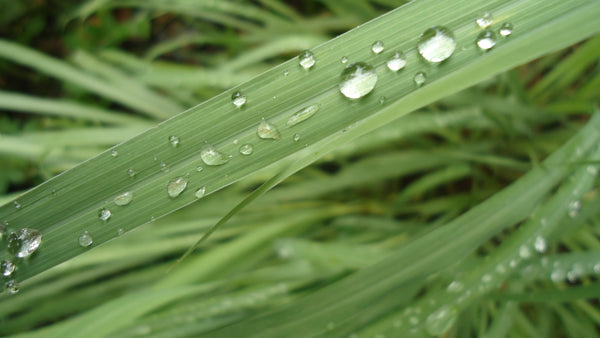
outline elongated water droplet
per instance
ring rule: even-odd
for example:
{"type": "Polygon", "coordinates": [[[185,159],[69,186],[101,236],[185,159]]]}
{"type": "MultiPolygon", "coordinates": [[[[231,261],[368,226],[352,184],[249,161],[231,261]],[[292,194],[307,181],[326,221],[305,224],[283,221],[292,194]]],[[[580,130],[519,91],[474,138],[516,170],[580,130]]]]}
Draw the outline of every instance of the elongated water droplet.
{"type": "Polygon", "coordinates": [[[186,189],[188,182],[189,181],[187,177],[182,176],[169,181],[167,188],[168,196],[172,198],[176,198],[177,197],[186,189]]]}
{"type": "Polygon", "coordinates": [[[5,237],[6,233],[6,224],[4,222],[0,221],[0,240],[1,240],[5,237]]]}
{"type": "Polygon", "coordinates": [[[258,136],[262,139],[269,139],[278,140],[280,137],[280,133],[275,125],[272,124],[263,119],[259,125],[258,124],[257,132],[258,136]]]}
{"type": "Polygon", "coordinates": [[[82,247],[88,247],[93,244],[93,239],[91,235],[90,235],[88,231],[85,231],[79,236],[78,241],[79,245],[82,247]]]}
{"type": "Polygon", "coordinates": [[[476,41],[477,46],[483,50],[489,50],[495,46],[496,42],[496,37],[495,33],[490,30],[485,30],[478,35],[476,41]]]}
{"type": "Polygon", "coordinates": [[[245,155],[247,156],[252,154],[254,149],[253,145],[251,144],[244,144],[239,148],[239,152],[243,155],[245,155]]]}
{"type": "Polygon", "coordinates": [[[118,157],[118,155],[119,155],[117,150],[112,150],[111,152],[111,156],[114,157],[118,157]]]}
{"type": "Polygon", "coordinates": [[[9,294],[14,294],[18,293],[20,289],[20,285],[15,280],[11,280],[5,283],[5,288],[9,294]]]}
{"type": "Polygon", "coordinates": [[[573,218],[577,217],[581,209],[581,202],[577,200],[569,203],[568,208],[568,213],[569,217],[573,218]]]}
{"type": "Polygon", "coordinates": [[[403,52],[396,52],[387,62],[387,66],[390,70],[395,72],[400,70],[404,68],[405,67],[407,62],[405,56],[403,52]]]}
{"type": "Polygon", "coordinates": [[[232,103],[238,108],[240,108],[246,103],[247,99],[245,95],[241,92],[238,91],[233,94],[232,95],[231,100],[232,98],[232,103]]]}
{"type": "Polygon", "coordinates": [[[363,62],[357,62],[350,65],[341,72],[341,80],[339,87],[340,92],[346,97],[352,99],[357,99],[365,96],[373,90],[377,82],[378,78],[376,73],[372,66],[363,62]]]}
{"type": "Polygon", "coordinates": [[[441,62],[449,58],[455,50],[456,46],[456,42],[453,33],[448,28],[441,26],[434,26],[422,33],[418,40],[418,44],[417,46],[420,54],[426,61],[437,63],[441,62]]]}
{"type": "Polygon", "coordinates": [[[128,176],[132,178],[136,176],[137,172],[132,168],[130,168],[129,170],[128,168],[127,174],[128,172],[128,176]]]}
{"type": "Polygon", "coordinates": [[[492,25],[493,21],[493,17],[490,12],[486,12],[484,13],[476,19],[476,21],[477,25],[481,28],[487,28],[492,25]]]}
{"type": "Polygon", "coordinates": [[[300,134],[297,133],[293,135],[293,141],[295,142],[299,141],[301,137],[300,134]]]}
{"type": "Polygon", "coordinates": [[[15,271],[16,267],[14,263],[13,262],[8,260],[3,260],[0,266],[0,270],[2,274],[2,276],[8,277],[9,276],[15,271]]]}
{"type": "Polygon", "coordinates": [[[169,142],[171,145],[171,146],[175,148],[179,146],[180,145],[180,141],[179,137],[173,135],[169,137],[169,142]]]}
{"type": "Polygon", "coordinates": [[[231,158],[217,150],[211,145],[206,145],[201,152],[201,158],[204,163],[211,166],[214,166],[226,164],[231,158]]]}
{"type": "Polygon", "coordinates": [[[423,86],[425,84],[426,80],[426,74],[423,72],[419,72],[415,74],[414,79],[415,84],[419,87],[423,86]]]}
{"type": "Polygon", "coordinates": [[[315,56],[312,52],[308,50],[305,50],[300,53],[299,58],[299,65],[303,68],[307,70],[313,67],[316,62],[315,56]]]}
{"type": "Polygon", "coordinates": [[[98,216],[100,220],[105,222],[109,220],[112,214],[110,210],[105,208],[104,208],[100,210],[99,209],[98,216]]]}
{"type": "Polygon", "coordinates": [[[313,116],[320,109],[320,105],[318,104],[315,104],[311,105],[301,109],[290,117],[287,122],[287,126],[290,127],[302,122],[313,116]]]}
{"type": "Polygon", "coordinates": [[[427,317],[425,324],[426,331],[430,334],[434,336],[441,336],[450,329],[456,320],[458,315],[458,310],[454,307],[443,305],[427,317]]]}
{"type": "Polygon", "coordinates": [[[206,187],[200,187],[195,191],[194,196],[199,199],[205,196],[206,191],[206,187]]]}
{"type": "Polygon", "coordinates": [[[7,237],[7,249],[9,253],[19,258],[23,258],[29,256],[38,249],[40,245],[42,240],[42,236],[38,230],[26,228],[23,228],[15,232],[11,232],[7,237]]]}
{"type": "Polygon", "coordinates": [[[540,236],[537,236],[534,242],[534,247],[538,253],[543,253],[546,251],[547,247],[547,243],[545,238],[540,236]]]}
{"type": "Polygon", "coordinates": [[[384,51],[384,43],[381,41],[376,41],[372,44],[371,49],[371,51],[375,54],[379,54],[384,51]]]}
{"type": "Polygon", "coordinates": [[[132,201],[133,197],[133,192],[128,192],[125,192],[116,196],[114,200],[114,203],[119,206],[123,206],[127,205],[132,201]]]}
{"type": "Polygon", "coordinates": [[[503,23],[500,28],[499,30],[499,34],[504,37],[507,37],[511,35],[513,30],[513,25],[510,23],[503,23]]]}

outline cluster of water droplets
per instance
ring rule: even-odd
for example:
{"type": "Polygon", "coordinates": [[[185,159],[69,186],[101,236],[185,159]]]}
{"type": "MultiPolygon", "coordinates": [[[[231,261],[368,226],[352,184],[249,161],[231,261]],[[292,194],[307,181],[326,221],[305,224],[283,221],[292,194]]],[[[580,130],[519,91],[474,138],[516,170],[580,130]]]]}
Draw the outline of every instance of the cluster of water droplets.
{"type": "MultiPolygon", "coordinates": [[[[492,49],[496,44],[498,40],[496,33],[492,28],[493,22],[494,24],[494,19],[491,13],[485,12],[480,16],[476,19],[476,23],[482,30],[478,35],[476,39],[476,45],[482,50],[486,51],[492,49]]],[[[511,35],[513,30],[513,26],[512,23],[506,22],[501,25],[497,31],[500,36],[505,38],[511,35]]]]}
{"type": "MultiPolygon", "coordinates": [[[[7,228],[7,224],[0,222],[0,242],[5,243],[8,253],[12,255],[16,260],[21,259],[27,259],[37,251],[42,242],[42,235],[37,229],[23,228],[9,232],[7,228]]],[[[13,279],[13,274],[17,271],[18,265],[15,260],[5,259],[0,264],[0,277],[5,280],[4,285],[5,290],[10,294],[14,294],[19,292],[19,283],[13,279]]]]}

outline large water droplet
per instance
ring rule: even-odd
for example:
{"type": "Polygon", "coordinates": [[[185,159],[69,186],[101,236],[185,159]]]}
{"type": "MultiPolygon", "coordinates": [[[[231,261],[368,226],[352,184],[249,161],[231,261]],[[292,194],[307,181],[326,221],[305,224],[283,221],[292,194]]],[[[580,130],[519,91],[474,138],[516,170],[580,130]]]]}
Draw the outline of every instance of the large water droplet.
{"type": "Polygon", "coordinates": [[[435,336],[438,336],[442,335],[450,329],[456,320],[458,315],[458,310],[454,307],[443,305],[435,311],[428,316],[425,323],[425,327],[428,333],[435,336]]]}
{"type": "Polygon", "coordinates": [[[404,68],[406,66],[407,62],[404,53],[400,52],[396,52],[387,62],[387,68],[395,72],[400,70],[404,68]]]}
{"type": "Polygon", "coordinates": [[[496,37],[495,33],[490,30],[486,30],[482,32],[477,36],[476,43],[478,47],[484,50],[489,50],[495,46],[496,42],[496,37]]]}
{"type": "Polygon", "coordinates": [[[320,105],[318,104],[315,104],[311,105],[301,109],[290,117],[287,122],[287,126],[290,127],[300,123],[311,117],[320,109],[320,105]]]}
{"type": "Polygon", "coordinates": [[[252,154],[254,150],[254,148],[252,144],[244,144],[239,148],[239,152],[243,155],[245,155],[247,156],[252,154]]]}
{"type": "Polygon", "coordinates": [[[246,103],[247,99],[245,95],[241,92],[238,91],[233,94],[232,95],[231,100],[232,98],[232,102],[236,107],[240,108],[246,103]]]}
{"type": "Polygon", "coordinates": [[[205,196],[206,191],[206,187],[200,187],[195,191],[194,196],[199,199],[205,196]]]}
{"type": "Polygon", "coordinates": [[[308,50],[305,50],[300,53],[299,58],[299,65],[303,68],[307,70],[313,67],[316,62],[315,56],[312,52],[308,50]]]}
{"type": "Polygon", "coordinates": [[[4,260],[0,265],[0,270],[2,274],[2,276],[6,276],[5,277],[12,275],[16,268],[15,264],[11,261],[8,260],[4,260]]]}
{"type": "Polygon", "coordinates": [[[100,210],[99,209],[98,216],[100,220],[105,222],[109,220],[112,215],[111,211],[108,209],[104,208],[100,210]]]}
{"type": "Polygon", "coordinates": [[[169,137],[169,142],[171,145],[171,146],[175,148],[179,146],[180,145],[180,141],[179,137],[173,135],[169,137]]]}
{"type": "Polygon", "coordinates": [[[17,257],[22,258],[29,256],[38,249],[41,243],[42,236],[38,230],[26,228],[22,228],[16,232],[11,232],[7,237],[7,248],[8,252],[17,257]]]}
{"type": "Polygon", "coordinates": [[[133,197],[133,192],[128,192],[125,192],[115,197],[114,202],[115,204],[119,206],[123,206],[127,205],[132,201],[133,197]]]}
{"type": "Polygon", "coordinates": [[[547,247],[547,243],[545,238],[540,236],[537,236],[534,242],[534,247],[536,251],[540,253],[544,253],[546,251],[547,247]]]}
{"type": "Polygon", "coordinates": [[[201,152],[201,158],[204,163],[211,166],[222,165],[226,163],[231,159],[229,157],[215,149],[212,145],[206,145],[201,152]]]}
{"type": "Polygon", "coordinates": [[[381,41],[376,41],[372,44],[371,49],[371,51],[375,54],[379,54],[384,51],[384,43],[381,41]]]}
{"type": "Polygon", "coordinates": [[[341,81],[339,87],[340,92],[346,97],[352,99],[357,99],[363,97],[371,92],[374,88],[377,82],[378,78],[376,73],[372,66],[363,62],[357,62],[350,65],[341,72],[341,81]]]}
{"type": "Polygon", "coordinates": [[[169,197],[174,198],[178,197],[186,188],[189,181],[187,177],[182,176],[169,181],[167,188],[167,190],[169,197]]]}
{"type": "Polygon", "coordinates": [[[428,29],[419,37],[417,46],[420,54],[427,61],[436,63],[441,62],[449,58],[453,53],[456,47],[456,42],[453,33],[448,28],[441,26],[435,26],[428,29]]]}
{"type": "Polygon", "coordinates": [[[423,72],[419,72],[415,74],[414,79],[415,84],[419,87],[423,86],[425,84],[426,80],[426,74],[423,72]]]}
{"type": "Polygon", "coordinates": [[[499,34],[504,37],[507,37],[511,35],[513,30],[513,25],[510,23],[506,23],[502,24],[499,30],[499,34]]]}
{"type": "Polygon", "coordinates": [[[268,122],[264,119],[263,118],[261,122],[258,126],[257,131],[258,136],[262,139],[271,139],[278,140],[280,137],[280,133],[276,126],[268,122]]]}
{"type": "Polygon", "coordinates": [[[93,239],[91,235],[90,235],[88,231],[85,231],[79,236],[78,241],[79,245],[82,247],[88,247],[93,244],[93,239]]]}
{"type": "Polygon", "coordinates": [[[9,294],[14,294],[18,293],[20,289],[20,285],[15,280],[11,280],[5,283],[5,288],[9,294]]]}
{"type": "Polygon", "coordinates": [[[484,13],[476,19],[476,22],[479,27],[483,28],[487,28],[492,25],[493,21],[493,17],[490,12],[486,12],[484,13]]]}
{"type": "Polygon", "coordinates": [[[569,203],[568,208],[568,213],[569,217],[573,218],[577,217],[581,209],[581,202],[577,200],[569,203]]]}

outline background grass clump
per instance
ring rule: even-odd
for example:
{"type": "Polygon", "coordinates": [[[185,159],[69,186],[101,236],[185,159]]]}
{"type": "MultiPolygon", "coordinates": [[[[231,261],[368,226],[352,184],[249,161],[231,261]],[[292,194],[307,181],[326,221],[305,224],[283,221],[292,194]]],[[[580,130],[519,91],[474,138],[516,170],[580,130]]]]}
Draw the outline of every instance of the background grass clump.
{"type": "MultiPolygon", "coordinates": [[[[160,219],[151,218],[153,206],[133,210],[124,226],[104,232],[87,227],[46,225],[60,238],[46,236],[34,257],[19,261],[15,272],[2,277],[3,284],[18,281],[19,293],[0,295],[0,334],[42,336],[180,337],[305,336],[584,337],[598,336],[600,331],[600,202],[597,176],[600,153],[600,40],[598,24],[588,23],[591,31],[572,29],[575,44],[559,50],[545,40],[549,53],[505,72],[490,71],[484,80],[459,92],[455,89],[479,76],[466,72],[453,83],[435,84],[453,75],[442,67],[453,67],[456,74],[478,59],[492,58],[535,29],[511,18],[528,17],[526,10],[536,2],[522,0],[511,4],[457,1],[453,6],[468,8],[469,23],[445,17],[433,1],[414,2],[422,15],[405,18],[416,25],[452,24],[465,34],[479,34],[475,20],[488,5],[496,8],[492,30],[508,19],[514,26],[513,35],[485,54],[473,44],[458,44],[464,59],[435,67],[419,64],[413,47],[403,77],[425,66],[431,83],[400,96],[372,94],[365,102],[375,102],[363,114],[406,114],[406,106],[423,107],[357,138],[313,149],[319,142],[307,127],[289,155],[303,168],[301,157],[321,159],[288,178],[295,169],[265,157],[252,172],[238,176],[224,169],[204,198],[160,219]],[[242,210],[233,209],[266,181],[286,180],[242,210]],[[177,260],[232,209],[237,212],[181,263],[177,260]],[[437,87],[441,99],[431,104],[424,97],[413,96],[437,87]],[[92,232],[94,243],[88,248],[76,244],[84,230],[92,232]],[[70,248],[66,252],[51,243],[62,241],[70,248]],[[44,264],[45,255],[56,259],[44,264]]],[[[249,1],[90,1],[17,1],[3,3],[0,18],[0,194],[1,225],[13,231],[12,213],[53,197],[40,187],[21,200],[20,194],[99,154],[85,164],[102,173],[130,165],[109,162],[146,151],[142,132],[202,102],[210,105],[215,96],[244,82],[249,104],[244,113],[253,114],[251,103],[261,95],[273,102],[272,114],[318,96],[343,101],[336,89],[312,93],[300,83],[307,72],[296,68],[289,72],[290,86],[281,89],[291,100],[260,90],[266,79],[284,78],[285,61],[405,3],[393,0],[249,1]],[[104,150],[138,136],[130,142],[116,147],[112,156],[104,150]]],[[[147,174],[142,163],[131,179],[154,184],[156,175],[179,176],[187,171],[191,135],[170,155],[153,159],[158,174],[147,174]]],[[[69,202],[65,209],[104,204],[104,196],[90,201],[66,196],[82,197],[91,178],[81,177],[52,193],[69,202]]],[[[349,34],[348,40],[368,56],[373,36],[386,35],[375,24],[349,34]]],[[[340,59],[326,45],[316,53],[323,72],[344,69],[340,59]]],[[[237,149],[248,132],[242,122],[220,141],[237,149]]],[[[576,16],[577,1],[566,1],[548,14],[573,6],[555,18],[557,26],[576,16]]],[[[107,197],[124,191],[117,178],[91,187],[106,185],[107,197]]],[[[192,125],[186,129],[174,119],[169,121],[179,135],[203,133],[192,125]]],[[[356,120],[331,135],[352,134],[362,120],[356,120]]],[[[360,101],[330,114],[344,117],[345,110],[360,109],[360,101]]],[[[213,116],[200,108],[187,114],[210,120],[213,116]]],[[[4,231],[0,259],[9,259],[4,231]]],[[[158,217],[190,203],[162,208],[158,217]]],[[[135,191],[134,201],[154,201],[135,191]]],[[[60,217],[43,209],[42,216],[60,217]]],[[[591,13],[599,7],[586,3],[591,13]]],[[[381,60],[373,62],[387,72],[381,60]]]]}

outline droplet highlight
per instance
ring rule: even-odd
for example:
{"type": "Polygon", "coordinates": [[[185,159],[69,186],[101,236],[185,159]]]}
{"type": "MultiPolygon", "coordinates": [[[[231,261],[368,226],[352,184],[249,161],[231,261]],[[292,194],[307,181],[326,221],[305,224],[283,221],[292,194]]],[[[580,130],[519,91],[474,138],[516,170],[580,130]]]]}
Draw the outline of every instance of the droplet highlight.
{"type": "Polygon", "coordinates": [[[203,198],[205,195],[206,191],[206,187],[201,187],[195,190],[194,196],[198,199],[203,198]]]}
{"type": "Polygon", "coordinates": [[[238,91],[234,93],[231,98],[233,105],[237,107],[238,108],[240,108],[246,104],[247,99],[245,95],[242,92],[238,91]]]}
{"type": "Polygon", "coordinates": [[[87,247],[91,246],[93,242],[93,238],[92,237],[89,233],[88,231],[85,231],[79,236],[78,241],[79,245],[82,247],[87,247]]]}
{"type": "Polygon", "coordinates": [[[382,53],[384,50],[385,49],[384,44],[382,41],[376,41],[372,44],[371,49],[371,50],[375,55],[382,53]]]}
{"type": "Polygon", "coordinates": [[[499,34],[504,37],[507,37],[511,35],[513,31],[513,27],[512,23],[503,23],[499,29],[499,34]]]}
{"type": "Polygon", "coordinates": [[[201,158],[203,162],[207,165],[214,166],[226,164],[230,159],[230,158],[210,145],[206,145],[201,151],[201,158]]]}
{"type": "Polygon", "coordinates": [[[109,220],[111,218],[112,214],[110,210],[105,208],[104,208],[100,210],[99,209],[98,216],[100,220],[105,222],[109,220]]]}
{"type": "Polygon", "coordinates": [[[129,192],[129,191],[120,194],[115,197],[114,202],[117,206],[125,206],[129,204],[133,199],[133,192],[129,192]]]}
{"type": "Polygon", "coordinates": [[[374,88],[377,82],[378,78],[376,73],[372,66],[363,62],[357,62],[350,65],[341,72],[341,80],[339,87],[340,92],[346,97],[350,99],[358,99],[363,97],[370,93],[374,88]]]}
{"type": "Polygon", "coordinates": [[[418,88],[424,85],[426,81],[426,74],[423,72],[417,72],[414,77],[414,81],[418,88]]]}
{"type": "Polygon", "coordinates": [[[490,30],[486,30],[482,32],[477,36],[476,43],[479,48],[483,50],[489,50],[493,48],[496,44],[496,37],[495,33],[490,30]]]}
{"type": "Polygon", "coordinates": [[[169,137],[169,142],[174,149],[180,145],[180,141],[179,137],[173,135],[169,137]]]}
{"type": "Polygon", "coordinates": [[[387,62],[386,64],[388,68],[392,71],[396,72],[402,69],[406,66],[407,63],[405,55],[403,52],[396,52],[387,62]]]}
{"type": "Polygon", "coordinates": [[[288,127],[291,127],[300,123],[306,120],[311,117],[317,112],[318,112],[320,108],[320,104],[315,104],[311,105],[301,109],[290,117],[286,123],[288,127]]]}
{"type": "Polygon", "coordinates": [[[7,277],[12,275],[16,268],[15,264],[11,261],[7,260],[4,260],[0,265],[0,270],[2,274],[2,276],[7,277]]]}
{"type": "Polygon", "coordinates": [[[254,150],[254,148],[252,144],[243,144],[239,149],[240,154],[245,155],[247,156],[252,154],[254,150]]]}
{"type": "Polygon", "coordinates": [[[11,232],[7,237],[7,251],[11,254],[19,258],[28,257],[38,249],[41,243],[42,239],[42,235],[38,230],[26,228],[23,228],[15,232],[11,232]]]}
{"type": "Polygon", "coordinates": [[[111,156],[114,157],[118,157],[119,154],[117,150],[112,150],[111,152],[111,156]]]}
{"type": "Polygon", "coordinates": [[[437,63],[447,60],[452,55],[456,48],[456,42],[453,33],[448,28],[441,26],[433,26],[422,33],[418,39],[417,46],[420,55],[426,60],[430,62],[437,63]]]}
{"type": "Polygon", "coordinates": [[[309,50],[305,50],[300,53],[299,58],[299,64],[302,68],[306,70],[310,69],[315,65],[316,61],[314,54],[310,51],[309,50]]]}
{"type": "Polygon", "coordinates": [[[189,181],[187,177],[179,177],[169,181],[169,182],[167,186],[167,192],[169,197],[174,198],[178,197],[186,188],[189,181]]]}
{"type": "Polygon", "coordinates": [[[258,126],[257,131],[257,135],[262,139],[269,139],[278,140],[280,137],[280,133],[276,126],[268,122],[264,119],[263,119],[258,126]]]}
{"type": "Polygon", "coordinates": [[[134,177],[138,174],[137,173],[133,168],[129,168],[131,169],[128,169],[127,173],[129,177],[133,178],[134,177]]]}
{"type": "Polygon", "coordinates": [[[15,280],[11,280],[5,283],[5,287],[6,291],[10,294],[14,294],[18,293],[20,289],[20,285],[15,280]]]}
{"type": "Polygon", "coordinates": [[[476,19],[476,21],[477,25],[481,28],[487,28],[491,26],[493,22],[493,17],[491,13],[487,12],[484,13],[476,19]]]}

